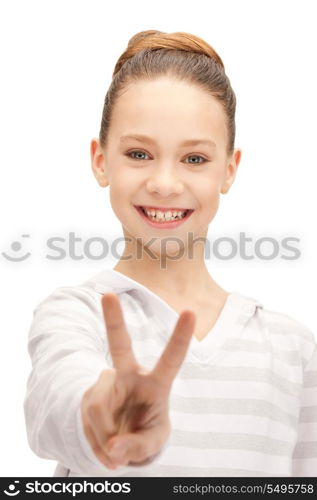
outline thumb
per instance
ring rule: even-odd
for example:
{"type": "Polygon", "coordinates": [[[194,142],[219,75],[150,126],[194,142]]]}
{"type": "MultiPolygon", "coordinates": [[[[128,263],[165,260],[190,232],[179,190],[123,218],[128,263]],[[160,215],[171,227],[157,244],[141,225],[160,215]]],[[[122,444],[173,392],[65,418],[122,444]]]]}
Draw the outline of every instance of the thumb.
{"type": "Polygon", "coordinates": [[[169,429],[166,427],[159,429],[147,429],[132,433],[128,433],[111,438],[108,443],[106,451],[110,459],[119,464],[125,465],[131,462],[135,462],[135,465],[142,465],[152,460],[152,458],[160,451],[168,437],[169,433],[169,429]]]}

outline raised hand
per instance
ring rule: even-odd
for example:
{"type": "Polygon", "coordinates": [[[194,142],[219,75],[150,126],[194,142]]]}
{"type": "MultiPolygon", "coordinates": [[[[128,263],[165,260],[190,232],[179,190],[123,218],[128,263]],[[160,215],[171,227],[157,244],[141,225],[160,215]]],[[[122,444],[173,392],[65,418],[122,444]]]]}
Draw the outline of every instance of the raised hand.
{"type": "Polygon", "coordinates": [[[116,469],[118,465],[122,465],[145,462],[158,453],[167,439],[171,429],[168,411],[169,395],[173,381],[186,355],[195,325],[195,313],[189,310],[183,311],[163,352],[153,369],[149,371],[139,365],[134,355],[118,297],[111,292],[102,296],[102,306],[109,346],[114,368],[109,370],[104,370],[95,384],[86,391],[82,400],[81,409],[85,434],[97,458],[110,469],[116,469]]]}

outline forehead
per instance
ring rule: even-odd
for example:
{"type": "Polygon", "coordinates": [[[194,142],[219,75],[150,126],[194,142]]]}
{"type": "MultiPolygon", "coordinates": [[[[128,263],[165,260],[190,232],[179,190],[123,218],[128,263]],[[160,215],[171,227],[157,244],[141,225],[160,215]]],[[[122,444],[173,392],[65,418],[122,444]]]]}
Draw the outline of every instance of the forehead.
{"type": "Polygon", "coordinates": [[[116,100],[111,119],[111,129],[120,134],[132,129],[136,130],[145,127],[154,133],[174,130],[176,126],[179,132],[182,128],[184,134],[210,136],[218,136],[218,141],[226,133],[225,114],[220,102],[204,90],[186,82],[165,77],[154,80],[134,82],[128,85],[116,100]]]}

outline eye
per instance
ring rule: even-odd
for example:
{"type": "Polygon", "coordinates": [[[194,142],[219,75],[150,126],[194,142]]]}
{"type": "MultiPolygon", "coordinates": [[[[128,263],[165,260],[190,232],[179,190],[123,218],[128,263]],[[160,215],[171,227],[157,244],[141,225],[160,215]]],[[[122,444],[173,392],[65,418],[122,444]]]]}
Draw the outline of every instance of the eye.
{"type": "Polygon", "coordinates": [[[203,161],[199,162],[195,161],[194,163],[191,164],[198,164],[198,165],[203,163],[207,161],[209,161],[203,157],[199,155],[190,155],[186,158],[199,158],[203,160],[203,161]]]}
{"type": "Polygon", "coordinates": [[[144,160],[145,159],[139,156],[137,157],[130,156],[133,154],[136,153],[139,155],[142,155],[143,154],[147,155],[148,154],[140,150],[135,150],[133,151],[127,152],[126,155],[128,157],[134,159],[144,160]]]}

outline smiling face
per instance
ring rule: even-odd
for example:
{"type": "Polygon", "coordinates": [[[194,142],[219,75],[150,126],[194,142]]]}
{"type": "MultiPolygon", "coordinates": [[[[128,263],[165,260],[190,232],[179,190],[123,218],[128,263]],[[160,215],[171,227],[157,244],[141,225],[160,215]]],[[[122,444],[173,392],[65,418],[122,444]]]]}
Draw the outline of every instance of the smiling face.
{"type": "MultiPolygon", "coordinates": [[[[121,222],[125,236],[132,238],[141,238],[144,245],[154,237],[158,239],[149,248],[155,253],[162,253],[159,241],[163,238],[179,238],[187,248],[187,235],[190,231],[195,238],[206,237],[209,225],[216,213],[219,205],[220,193],[226,193],[234,180],[241,154],[241,150],[235,150],[232,156],[228,157],[226,151],[228,135],[223,108],[219,102],[204,91],[192,85],[165,77],[150,81],[141,81],[131,84],[117,100],[114,107],[106,147],[102,148],[95,138],[91,143],[91,155],[93,171],[100,185],[104,187],[109,184],[112,208],[121,222]],[[193,209],[182,222],[167,222],[160,226],[162,217],[159,213],[159,220],[155,224],[136,208],[137,206],[179,209],[193,209]]],[[[173,253],[180,250],[180,244],[170,241],[167,246],[167,253],[173,253]]]]}

